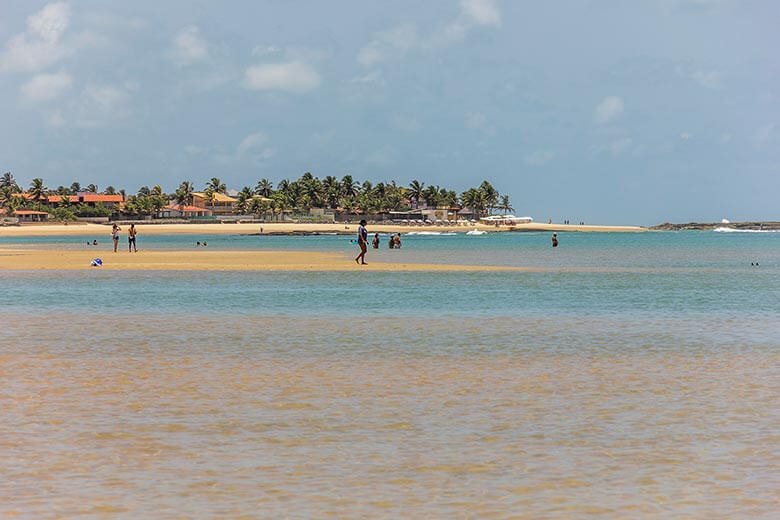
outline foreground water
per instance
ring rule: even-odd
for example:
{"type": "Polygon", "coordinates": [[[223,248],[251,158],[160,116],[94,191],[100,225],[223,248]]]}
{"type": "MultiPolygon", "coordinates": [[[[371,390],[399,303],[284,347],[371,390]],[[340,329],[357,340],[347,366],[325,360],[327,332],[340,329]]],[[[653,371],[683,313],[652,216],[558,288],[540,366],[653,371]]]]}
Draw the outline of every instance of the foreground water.
{"type": "MultiPolygon", "coordinates": [[[[478,237],[479,243],[462,237],[408,237],[401,251],[380,251],[372,258],[408,257],[466,263],[536,264],[549,269],[539,273],[402,273],[0,272],[0,405],[4,411],[0,429],[0,512],[28,518],[91,517],[469,517],[772,518],[780,502],[780,236],[722,236],[700,233],[562,236],[562,247],[552,255],[547,235],[478,237]]],[[[352,245],[342,237],[272,238],[272,248],[346,250],[352,245]]],[[[256,237],[234,237],[232,247],[258,248],[256,237]]],[[[155,237],[150,247],[167,247],[178,239],[155,237]]],[[[48,239],[27,240],[24,247],[39,247],[48,239]]]]}

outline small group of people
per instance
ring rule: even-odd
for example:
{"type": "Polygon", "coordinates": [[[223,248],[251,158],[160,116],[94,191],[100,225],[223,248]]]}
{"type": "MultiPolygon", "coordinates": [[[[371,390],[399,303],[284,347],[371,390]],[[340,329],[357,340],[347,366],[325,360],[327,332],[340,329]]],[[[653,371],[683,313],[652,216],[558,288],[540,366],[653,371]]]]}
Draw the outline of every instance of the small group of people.
{"type": "MultiPolygon", "coordinates": [[[[388,247],[391,249],[397,248],[401,248],[401,241],[400,232],[390,236],[388,240],[388,247]]],[[[372,243],[372,247],[375,249],[379,249],[380,245],[380,238],[379,233],[375,233],[372,243]]]]}
{"type": "MultiPolygon", "coordinates": [[[[134,224],[131,224],[128,230],[128,252],[138,252],[136,243],[137,231],[134,224]]],[[[112,229],[111,235],[113,244],[113,252],[117,253],[119,241],[119,236],[122,229],[114,222],[112,229]]],[[[95,240],[94,245],[98,244],[95,240]]]]}
{"type": "Polygon", "coordinates": [[[200,242],[202,241],[197,241],[196,244],[196,246],[200,246],[207,247],[208,245],[206,241],[200,242]]]}
{"type": "Polygon", "coordinates": [[[87,241],[86,244],[88,246],[96,246],[98,245],[98,241],[96,239],[92,241],[93,242],[87,241]]]}
{"type": "MultiPolygon", "coordinates": [[[[366,265],[365,256],[367,252],[368,242],[368,232],[366,228],[367,220],[361,220],[357,233],[357,243],[361,251],[355,259],[355,261],[360,265],[366,265]]],[[[395,233],[388,238],[388,247],[391,249],[396,249],[401,248],[401,237],[400,233],[395,233]]],[[[372,249],[379,249],[380,245],[380,237],[379,233],[375,233],[372,240],[372,249]]]]}

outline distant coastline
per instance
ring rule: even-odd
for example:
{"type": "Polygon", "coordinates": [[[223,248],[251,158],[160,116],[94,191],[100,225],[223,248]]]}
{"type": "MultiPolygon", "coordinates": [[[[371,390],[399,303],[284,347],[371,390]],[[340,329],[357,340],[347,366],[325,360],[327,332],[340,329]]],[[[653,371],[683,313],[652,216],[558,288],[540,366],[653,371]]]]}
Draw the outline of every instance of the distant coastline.
{"type": "Polygon", "coordinates": [[[732,222],[726,223],[722,222],[714,223],[701,223],[697,222],[681,223],[665,223],[653,226],[648,229],[658,231],[706,230],[713,230],[719,228],[728,228],[738,230],[780,230],[780,221],[750,221],[748,222],[732,222]]]}

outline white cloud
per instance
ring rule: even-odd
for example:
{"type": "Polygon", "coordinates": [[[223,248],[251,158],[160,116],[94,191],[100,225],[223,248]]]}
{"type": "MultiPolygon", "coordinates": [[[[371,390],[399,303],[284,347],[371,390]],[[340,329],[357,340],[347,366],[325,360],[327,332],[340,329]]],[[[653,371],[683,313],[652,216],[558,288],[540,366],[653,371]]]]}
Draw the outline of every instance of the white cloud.
{"type": "Polygon", "coordinates": [[[23,98],[30,102],[39,102],[52,100],[60,96],[63,92],[71,87],[72,83],[72,79],[69,74],[63,72],[54,74],[40,74],[33,77],[26,83],[21,86],[20,91],[23,98]]]}
{"type": "Polygon", "coordinates": [[[470,31],[477,27],[499,26],[501,22],[501,15],[494,0],[462,0],[459,13],[454,18],[430,31],[428,36],[420,36],[417,29],[413,24],[405,23],[377,33],[372,37],[371,41],[358,52],[357,58],[358,63],[366,67],[372,67],[381,62],[400,57],[412,50],[432,50],[456,44],[464,40],[470,31]]]}
{"type": "Polygon", "coordinates": [[[484,128],[487,122],[487,117],[483,113],[477,112],[473,112],[465,114],[465,124],[467,128],[474,129],[479,129],[484,128]]]}
{"type": "Polygon", "coordinates": [[[621,97],[613,96],[608,96],[601,101],[595,108],[594,115],[594,120],[599,124],[605,124],[619,117],[624,112],[624,102],[621,97]]]}
{"type": "Polygon", "coordinates": [[[687,132],[682,132],[679,137],[681,141],[688,141],[692,139],[693,137],[693,135],[691,133],[687,132]]]}
{"type": "Polygon", "coordinates": [[[173,48],[171,51],[171,57],[178,65],[188,65],[208,58],[209,54],[209,47],[206,41],[203,39],[197,26],[191,25],[180,30],[173,39],[173,48]]]}
{"type": "Polygon", "coordinates": [[[368,154],[365,159],[366,163],[377,166],[388,166],[394,163],[397,155],[395,149],[388,145],[386,145],[368,154]]]}
{"type": "Polygon", "coordinates": [[[69,26],[70,18],[70,7],[64,2],[54,2],[46,5],[39,11],[28,17],[26,31],[13,37],[6,42],[5,49],[0,57],[0,71],[25,72],[35,72],[55,63],[69,52],[62,43],[60,39],[69,26]]]}
{"type": "Polygon", "coordinates": [[[208,151],[209,150],[205,147],[190,144],[185,146],[184,149],[185,152],[190,155],[201,155],[208,151]]]}
{"type": "Polygon", "coordinates": [[[392,127],[399,130],[412,133],[420,130],[422,126],[418,119],[411,115],[406,115],[396,114],[391,116],[389,122],[392,127]]]}
{"type": "Polygon", "coordinates": [[[268,141],[267,136],[261,132],[257,132],[248,135],[242,139],[237,148],[237,156],[249,156],[258,159],[268,159],[274,155],[274,150],[271,148],[266,146],[268,141]]]}
{"type": "Polygon", "coordinates": [[[722,74],[718,71],[713,70],[709,71],[698,70],[693,72],[692,77],[698,84],[705,88],[714,90],[722,88],[722,74]]]}
{"type": "Polygon", "coordinates": [[[75,115],[74,119],[77,126],[85,128],[93,128],[107,125],[130,115],[129,102],[129,96],[124,89],[111,85],[87,85],[82,92],[78,104],[74,109],[75,115]]]}
{"type": "Polygon", "coordinates": [[[613,155],[616,156],[621,154],[628,149],[633,146],[633,139],[626,137],[613,141],[608,147],[608,151],[613,155]]]}
{"type": "Polygon", "coordinates": [[[298,61],[292,61],[283,63],[272,63],[253,66],[246,69],[244,79],[244,87],[251,90],[278,90],[296,93],[305,93],[318,87],[320,83],[320,76],[314,68],[306,63],[298,61]]]}
{"type": "Polygon", "coordinates": [[[351,83],[366,84],[378,86],[383,86],[386,84],[385,80],[381,71],[377,70],[373,70],[364,75],[355,77],[350,80],[351,83]]]}
{"type": "Polygon", "coordinates": [[[500,25],[501,21],[501,15],[494,1],[492,0],[462,0],[461,5],[464,15],[468,17],[479,25],[500,25]]]}
{"type": "Polygon", "coordinates": [[[48,116],[46,120],[46,124],[51,127],[55,127],[55,128],[64,126],[67,123],[61,110],[56,110],[48,116]]]}
{"type": "Polygon", "coordinates": [[[769,141],[770,141],[778,128],[778,123],[772,122],[767,124],[763,125],[757,129],[753,135],[753,140],[756,144],[761,145],[769,141]]]}
{"type": "Polygon", "coordinates": [[[554,158],[555,154],[548,150],[538,150],[524,156],[524,163],[528,165],[537,166],[541,166],[546,164],[554,158]]]}
{"type": "Polygon", "coordinates": [[[594,146],[590,148],[590,151],[595,154],[600,154],[607,153],[613,156],[618,156],[623,154],[624,152],[631,151],[635,154],[641,153],[641,146],[634,146],[634,143],[632,139],[628,137],[623,137],[615,140],[608,144],[604,145],[594,146]]]}
{"type": "Polygon", "coordinates": [[[402,54],[415,47],[418,43],[418,39],[416,27],[411,24],[402,24],[386,30],[376,33],[369,44],[362,48],[358,53],[357,62],[366,67],[372,66],[393,56],[398,54],[402,54]]]}

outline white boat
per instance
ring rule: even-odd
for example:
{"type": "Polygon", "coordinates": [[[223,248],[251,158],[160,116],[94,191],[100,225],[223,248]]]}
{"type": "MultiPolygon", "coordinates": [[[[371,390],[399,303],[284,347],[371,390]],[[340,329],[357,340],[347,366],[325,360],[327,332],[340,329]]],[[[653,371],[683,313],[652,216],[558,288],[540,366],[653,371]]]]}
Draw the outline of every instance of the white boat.
{"type": "Polygon", "coordinates": [[[471,230],[465,233],[467,235],[471,236],[475,236],[487,234],[487,232],[482,230],[480,230],[474,229],[476,230],[471,230]]]}

